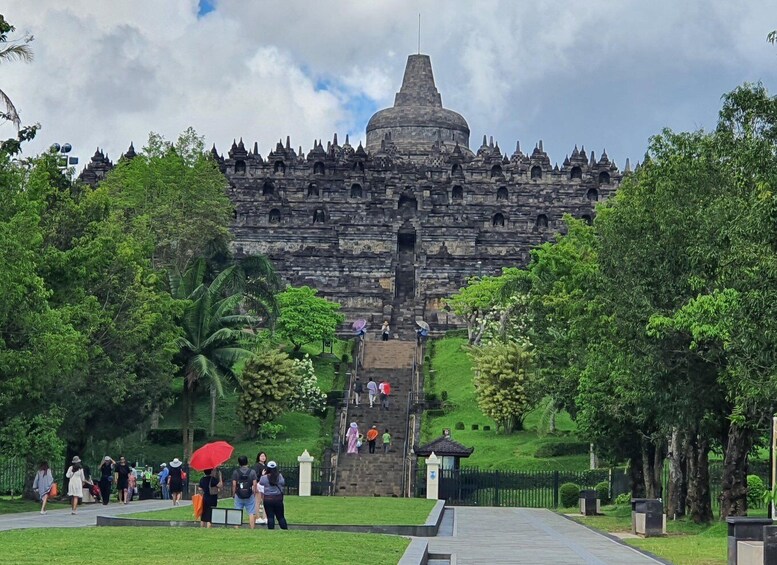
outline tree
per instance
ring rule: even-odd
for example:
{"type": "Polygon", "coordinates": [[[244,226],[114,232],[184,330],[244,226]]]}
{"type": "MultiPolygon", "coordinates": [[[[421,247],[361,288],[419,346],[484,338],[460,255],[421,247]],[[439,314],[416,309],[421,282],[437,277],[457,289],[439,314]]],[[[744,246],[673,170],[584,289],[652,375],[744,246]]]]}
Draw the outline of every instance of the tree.
{"type": "Polygon", "coordinates": [[[172,144],[152,132],[145,150],[133,158],[121,160],[99,186],[110,195],[113,207],[122,211],[116,218],[127,231],[150,239],[152,247],[151,258],[155,267],[180,272],[185,271],[189,264],[201,257],[209,261],[214,257],[225,253],[230,236],[228,228],[234,209],[226,193],[227,181],[210,155],[205,152],[203,139],[190,127],[172,144]]]}
{"type": "Polygon", "coordinates": [[[450,306],[454,313],[465,321],[467,328],[469,344],[474,345],[478,344],[486,328],[488,320],[487,316],[497,304],[501,296],[502,282],[498,277],[488,276],[473,276],[468,280],[468,284],[446,300],[446,304],[450,306]]]}
{"type": "Polygon", "coordinates": [[[277,331],[281,337],[294,345],[294,351],[299,351],[302,345],[314,341],[333,337],[337,328],[344,320],[344,316],[339,313],[340,305],[320,297],[316,296],[317,291],[307,286],[297,287],[289,287],[277,296],[280,312],[277,322],[277,331]]]}
{"type": "Polygon", "coordinates": [[[493,342],[489,344],[471,348],[470,352],[476,372],[474,381],[478,405],[486,416],[492,418],[506,435],[522,428],[523,420],[528,412],[536,405],[542,395],[537,384],[537,375],[532,362],[532,356],[527,347],[513,342],[493,342]]]}
{"type": "MultiPolygon", "coordinates": [[[[8,95],[0,88],[0,103],[6,108],[0,114],[0,120],[12,122],[17,131],[17,137],[0,142],[0,151],[12,155],[20,152],[20,143],[33,138],[40,126],[36,125],[21,128],[21,121],[17,108],[8,95]]],[[[30,34],[14,40],[8,40],[8,35],[16,29],[6,21],[2,14],[0,14],[0,63],[18,60],[29,63],[33,58],[33,53],[29,44],[34,39],[30,34]]]]}
{"type": "MultiPolygon", "coordinates": [[[[209,285],[203,281],[206,269],[205,261],[201,259],[192,264],[182,277],[170,280],[174,296],[188,300],[181,322],[184,335],[178,339],[179,352],[178,357],[184,378],[183,413],[182,424],[184,457],[188,459],[193,451],[193,413],[195,394],[200,383],[204,381],[210,386],[212,408],[217,394],[223,395],[223,385],[226,378],[235,375],[236,367],[253,355],[249,347],[255,336],[249,329],[257,320],[252,316],[237,313],[243,297],[241,293],[225,293],[225,286],[230,280],[234,267],[230,267],[221,272],[209,285]]],[[[213,434],[215,423],[212,409],[211,416],[211,434],[213,434]]]]}
{"type": "Polygon", "coordinates": [[[326,403],[326,394],[322,392],[319,386],[313,363],[308,354],[305,354],[304,359],[294,359],[295,366],[300,378],[296,391],[289,404],[289,409],[293,411],[315,413],[324,410],[326,403]]]}
{"type": "Polygon", "coordinates": [[[286,353],[278,350],[268,350],[256,354],[245,364],[240,377],[242,388],[238,406],[238,415],[250,430],[251,436],[255,436],[262,423],[269,422],[288,409],[299,393],[302,379],[298,365],[286,353]]]}

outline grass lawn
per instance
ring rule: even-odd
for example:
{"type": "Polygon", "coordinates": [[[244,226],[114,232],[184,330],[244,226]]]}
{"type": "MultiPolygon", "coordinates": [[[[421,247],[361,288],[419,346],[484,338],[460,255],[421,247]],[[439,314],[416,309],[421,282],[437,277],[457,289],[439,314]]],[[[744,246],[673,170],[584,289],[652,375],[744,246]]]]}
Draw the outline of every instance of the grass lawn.
{"type": "MultiPolygon", "coordinates": [[[[23,499],[17,497],[13,499],[3,495],[0,499],[0,514],[8,514],[25,512],[40,511],[40,502],[23,499]]],[[[46,508],[51,510],[69,507],[69,503],[65,502],[61,503],[57,502],[49,501],[46,508]]]]}
{"type": "Polygon", "coordinates": [[[535,457],[536,450],[543,445],[555,443],[577,443],[574,424],[568,414],[560,413],[556,419],[557,432],[553,435],[539,436],[536,431],[541,415],[539,409],[529,414],[524,422],[525,430],[508,435],[497,433],[495,423],[484,416],[476,402],[470,359],[462,347],[467,341],[462,338],[446,338],[434,342],[432,361],[433,377],[427,371],[426,392],[435,392],[439,396],[443,390],[448,392],[448,400],[456,407],[445,415],[434,417],[424,415],[422,441],[429,441],[439,436],[444,428],[450,428],[455,440],[469,447],[475,447],[474,453],[463,462],[467,466],[525,471],[558,470],[581,471],[588,469],[589,460],[587,454],[540,458],[535,457]],[[465,430],[455,430],[456,422],[464,422],[465,430]],[[483,431],[483,425],[491,426],[491,431],[483,431]],[[477,424],[479,429],[472,431],[472,424],[477,424]]]}
{"type": "MultiPolygon", "coordinates": [[[[339,525],[343,524],[358,525],[423,525],[436,502],[432,500],[374,497],[309,497],[287,496],[285,500],[285,513],[289,523],[339,525]]],[[[164,520],[194,520],[191,507],[180,507],[164,510],[132,514],[133,518],[164,520]]],[[[232,507],[232,498],[219,501],[221,507],[232,507]]]]}
{"type": "Polygon", "coordinates": [[[336,532],[244,530],[222,528],[186,530],[171,528],[69,528],[38,530],[21,530],[0,532],[0,547],[3,547],[2,563],[27,564],[56,563],[60,565],[102,564],[108,560],[127,564],[158,565],[182,562],[194,562],[212,565],[260,562],[264,565],[328,565],[353,564],[396,565],[410,541],[406,538],[371,534],[349,534],[336,532]]]}
{"type": "MultiPolygon", "coordinates": [[[[670,561],[676,565],[717,565],[726,563],[727,547],[727,534],[726,523],[716,522],[710,525],[698,525],[686,520],[667,520],[667,537],[628,539],[626,543],[648,551],[670,561]]],[[[574,517],[577,521],[604,531],[614,533],[631,531],[630,506],[607,506],[603,508],[604,516],[584,517],[574,517]]],[[[577,509],[567,509],[572,513],[577,509]]]]}

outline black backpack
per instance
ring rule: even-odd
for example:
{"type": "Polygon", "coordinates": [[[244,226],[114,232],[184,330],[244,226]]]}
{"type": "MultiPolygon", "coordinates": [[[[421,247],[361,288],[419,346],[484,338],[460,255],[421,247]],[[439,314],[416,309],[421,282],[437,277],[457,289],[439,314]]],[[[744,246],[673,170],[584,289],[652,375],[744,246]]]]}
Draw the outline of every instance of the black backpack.
{"type": "Polygon", "coordinates": [[[253,482],[250,478],[250,470],[246,473],[240,472],[239,479],[237,483],[237,487],[236,494],[238,498],[243,499],[249,499],[253,494],[253,482]]]}

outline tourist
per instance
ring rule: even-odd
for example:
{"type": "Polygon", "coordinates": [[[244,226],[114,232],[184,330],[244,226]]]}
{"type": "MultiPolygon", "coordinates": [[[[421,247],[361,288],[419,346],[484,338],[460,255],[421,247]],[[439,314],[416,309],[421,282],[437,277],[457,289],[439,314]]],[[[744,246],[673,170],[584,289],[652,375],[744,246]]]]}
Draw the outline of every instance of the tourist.
{"type": "Polygon", "coordinates": [[[368,442],[368,449],[369,453],[374,454],[375,450],[376,441],[378,437],[379,433],[377,426],[373,425],[366,435],[366,438],[368,442]]]}
{"type": "Polygon", "coordinates": [[[361,450],[363,446],[363,444],[365,440],[364,435],[361,433],[358,434],[357,445],[357,450],[359,455],[361,454],[361,450]]]}
{"type": "Polygon", "coordinates": [[[249,524],[251,529],[255,529],[256,519],[256,499],[255,494],[257,490],[257,476],[255,470],[248,467],[248,459],[244,454],[238,458],[239,468],[233,472],[232,481],[232,487],[234,495],[234,505],[235,509],[243,509],[249,514],[249,524]]]}
{"type": "Polygon", "coordinates": [[[101,499],[103,505],[108,505],[111,492],[111,487],[116,463],[110,456],[106,455],[99,469],[100,473],[99,486],[101,499]]]}
{"type": "Polygon", "coordinates": [[[368,393],[370,405],[371,409],[378,394],[378,384],[370,377],[367,384],[368,393]]]}
{"type": "Polygon", "coordinates": [[[277,518],[280,528],[285,530],[289,529],[286,523],[283,498],[283,489],[285,486],[285,479],[279,471],[275,461],[270,461],[267,465],[267,473],[260,479],[260,483],[264,488],[264,507],[268,522],[268,529],[274,529],[275,525],[275,519],[277,518]]]}
{"type": "Polygon", "coordinates": [[[74,456],[72,460],[71,465],[66,472],[66,476],[69,480],[68,490],[68,494],[71,498],[71,514],[74,515],[77,513],[77,508],[80,501],[83,496],[83,485],[85,478],[80,458],[78,456],[74,456]]]}
{"type": "Polygon", "coordinates": [[[218,505],[218,492],[223,483],[221,473],[218,474],[218,478],[212,476],[212,469],[206,469],[203,471],[204,475],[198,483],[198,488],[202,494],[203,500],[203,504],[202,513],[200,519],[201,527],[212,528],[212,509],[218,505]]]}
{"type": "Polygon", "coordinates": [[[161,465],[161,470],[158,476],[161,489],[162,499],[165,500],[170,500],[170,492],[168,486],[167,479],[169,475],[169,470],[166,463],[163,462],[161,465]]]}
{"type": "Polygon", "coordinates": [[[390,331],[389,322],[385,319],[382,326],[381,334],[382,332],[382,341],[388,341],[390,336],[390,331]]]}
{"type": "Polygon", "coordinates": [[[129,502],[128,491],[129,476],[131,473],[131,468],[124,456],[121,456],[119,462],[115,467],[118,499],[120,503],[126,504],[129,502]]]}
{"type": "Polygon", "coordinates": [[[167,478],[169,491],[172,499],[172,506],[179,506],[183,490],[183,471],[181,468],[182,462],[177,458],[173,458],[175,459],[169,463],[169,474],[167,478]]]}
{"type": "Polygon", "coordinates": [[[267,455],[264,451],[257,453],[256,461],[254,468],[257,478],[257,489],[255,495],[255,499],[257,514],[257,523],[263,525],[267,523],[266,517],[264,513],[263,502],[263,487],[258,481],[266,472],[267,455]]]}
{"type": "Polygon", "coordinates": [[[137,491],[137,469],[130,467],[130,473],[127,480],[127,494],[125,498],[125,504],[132,501],[137,491]]]}
{"type": "Polygon", "coordinates": [[[363,384],[357,376],[355,379],[353,390],[354,396],[354,405],[359,406],[361,394],[363,393],[363,384]]]}
{"type": "Polygon", "coordinates": [[[379,390],[381,406],[381,410],[388,410],[389,406],[389,396],[391,389],[390,385],[387,380],[383,380],[379,386],[379,390]]]}
{"type": "Polygon", "coordinates": [[[358,448],[357,446],[359,433],[358,426],[356,422],[351,422],[350,426],[346,434],[347,446],[347,454],[358,454],[358,448]]]}
{"type": "Polygon", "coordinates": [[[32,488],[37,494],[41,503],[41,507],[40,514],[45,515],[47,502],[54,482],[53,476],[47,462],[43,461],[40,465],[35,477],[32,488]]]}
{"type": "Polygon", "coordinates": [[[389,432],[389,429],[387,428],[382,436],[383,448],[383,449],[384,454],[388,454],[391,441],[391,436],[389,432]]]}

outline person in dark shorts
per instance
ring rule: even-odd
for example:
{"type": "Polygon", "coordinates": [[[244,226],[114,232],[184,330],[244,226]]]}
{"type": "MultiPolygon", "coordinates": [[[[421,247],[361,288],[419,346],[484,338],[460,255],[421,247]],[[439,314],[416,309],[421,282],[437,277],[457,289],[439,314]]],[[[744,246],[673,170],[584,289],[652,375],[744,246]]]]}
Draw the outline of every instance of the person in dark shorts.
{"type": "Polygon", "coordinates": [[[118,464],[115,465],[117,490],[119,502],[126,504],[129,502],[128,490],[129,484],[129,476],[131,472],[131,468],[124,456],[121,456],[118,464]]]}

